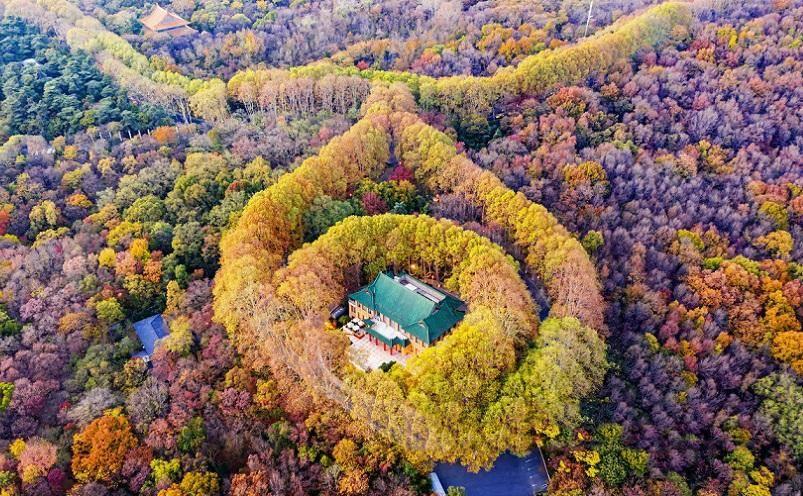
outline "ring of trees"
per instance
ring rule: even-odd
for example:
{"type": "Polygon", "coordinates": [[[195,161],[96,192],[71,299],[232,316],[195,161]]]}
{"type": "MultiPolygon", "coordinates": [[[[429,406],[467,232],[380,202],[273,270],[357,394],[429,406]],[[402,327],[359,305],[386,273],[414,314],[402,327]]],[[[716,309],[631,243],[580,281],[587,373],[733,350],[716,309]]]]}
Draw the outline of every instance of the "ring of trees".
{"type": "Polygon", "coordinates": [[[490,465],[502,451],[526,452],[535,440],[560,440],[581,422],[580,401],[600,386],[606,369],[605,345],[600,335],[603,305],[593,267],[581,245],[542,207],[507,189],[492,173],[484,171],[459,154],[449,137],[422,122],[413,112],[416,106],[406,86],[375,87],[364,105],[364,116],[356,125],[249,202],[236,227],[228,232],[221,243],[221,268],[215,280],[215,307],[217,319],[226,325],[242,352],[257,365],[266,365],[288,384],[302,382],[313,399],[338,406],[360,422],[366,436],[377,432],[394,441],[412,461],[458,460],[474,469],[490,465]],[[395,366],[388,372],[360,373],[348,367],[345,350],[349,343],[341,333],[323,331],[323,322],[331,306],[342,299],[355,272],[369,277],[388,266],[411,268],[411,264],[448,274],[444,284],[467,301],[470,312],[449,337],[410,360],[406,367],[395,366]],[[524,270],[542,279],[552,301],[549,316],[538,328],[535,306],[518,274],[518,264],[490,241],[447,220],[393,215],[345,219],[311,244],[300,249],[303,215],[319,195],[343,198],[362,177],[378,177],[391,158],[392,153],[414,172],[417,183],[434,194],[460,194],[483,212],[483,218],[502,226],[521,256],[524,270]]]}
{"type": "Polygon", "coordinates": [[[489,240],[447,221],[429,218],[388,214],[370,217],[351,217],[339,223],[313,243],[291,254],[288,265],[276,273],[273,279],[274,294],[259,326],[260,340],[281,356],[284,363],[303,357],[298,369],[309,383],[350,410],[355,418],[370,419],[368,428],[379,429],[401,444],[410,456],[446,459],[458,453],[464,461],[486,463],[490,460],[486,427],[496,418],[485,418],[491,404],[499,401],[503,379],[515,369],[515,365],[534,338],[537,322],[534,305],[517,272],[517,263],[489,240]],[[327,371],[348,369],[347,354],[348,340],[341,334],[337,344],[323,336],[324,322],[330,308],[340,302],[349,289],[355,289],[354,276],[363,271],[368,279],[387,267],[402,268],[415,273],[418,266],[448,274],[444,285],[467,301],[469,311],[464,319],[443,341],[410,359],[406,367],[395,366],[388,375],[378,371],[331,376],[327,371]]]}

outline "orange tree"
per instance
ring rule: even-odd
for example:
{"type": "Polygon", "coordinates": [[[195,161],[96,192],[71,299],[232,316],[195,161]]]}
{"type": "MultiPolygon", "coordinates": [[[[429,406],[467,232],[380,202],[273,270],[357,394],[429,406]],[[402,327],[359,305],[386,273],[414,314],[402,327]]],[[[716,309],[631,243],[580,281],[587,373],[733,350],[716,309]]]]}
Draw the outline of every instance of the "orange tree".
{"type": "Polygon", "coordinates": [[[104,415],[94,420],[80,432],[74,435],[73,446],[72,471],[77,480],[81,482],[98,481],[108,483],[113,483],[118,479],[127,453],[139,444],[133,433],[129,419],[118,409],[106,411],[104,415]]]}

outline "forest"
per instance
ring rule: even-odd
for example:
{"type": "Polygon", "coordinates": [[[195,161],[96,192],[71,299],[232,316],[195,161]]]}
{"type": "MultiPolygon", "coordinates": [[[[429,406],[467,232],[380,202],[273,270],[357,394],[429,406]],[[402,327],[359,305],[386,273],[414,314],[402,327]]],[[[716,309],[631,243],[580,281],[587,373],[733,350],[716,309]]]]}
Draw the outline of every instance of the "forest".
{"type": "MultiPolygon", "coordinates": [[[[796,496],[803,488],[803,1],[557,1],[269,0],[175,0],[160,6],[186,20],[194,31],[182,36],[150,32],[140,21],[156,4],[127,0],[0,0],[0,496],[303,496],[407,496],[436,494],[428,474],[445,462],[475,472],[492,467],[499,455],[541,451],[549,474],[547,494],[558,496],[796,496]],[[466,315],[443,340],[406,359],[363,371],[350,360],[350,343],[331,311],[384,270],[405,270],[465,301],[466,315]],[[144,361],[138,321],[163,315],[166,334],[144,361]]],[[[466,496],[465,489],[450,487],[447,496],[466,496]]]]}
{"type": "Polygon", "coordinates": [[[116,86],[111,79],[96,68],[93,60],[84,53],[72,54],[62,41],[16,18],[4,18],[1,23],[3,53],[2,60],[2,103],[0,107],[0,125],[5,136],[20,135],[39,135],[49,139],[78,132],[114,122],[133,132],[153,128],[160,124],[168,124],[173,121],[164,109],[147,104],[136,106],[129,101],[125,90],[116,86]]]}

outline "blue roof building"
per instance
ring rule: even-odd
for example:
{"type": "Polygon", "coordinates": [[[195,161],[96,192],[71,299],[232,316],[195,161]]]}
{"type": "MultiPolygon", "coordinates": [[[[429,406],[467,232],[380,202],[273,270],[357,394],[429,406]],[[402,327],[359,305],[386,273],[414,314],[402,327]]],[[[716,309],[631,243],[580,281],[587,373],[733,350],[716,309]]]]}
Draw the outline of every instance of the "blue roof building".
{"type": "Polygon", "coordinates": [[[434,490],[436,494],[444,494],[449,487],[464,487],[467,496],[531,496],[545,492],[549,483],[549,476],[540,450],[537,448],[524,457],[518,457],[509,453],[502,454],[495,462],[493,467],[489,471],[482,470],[477,473],[470,473],[463,465],[441,463],[436,466],[435,470],[431,475],[434,490]]]}
{"type": "Polygon", "coordinates": [[[169,335],[169,329],[162,315],[157,314],[134,323],[133,325],[137,335],[143,346],[143,350],[134,355],[135,358],[141,358],[146,361],[149,361],[151,356],[158,346],[160,340],[169,335]]]}

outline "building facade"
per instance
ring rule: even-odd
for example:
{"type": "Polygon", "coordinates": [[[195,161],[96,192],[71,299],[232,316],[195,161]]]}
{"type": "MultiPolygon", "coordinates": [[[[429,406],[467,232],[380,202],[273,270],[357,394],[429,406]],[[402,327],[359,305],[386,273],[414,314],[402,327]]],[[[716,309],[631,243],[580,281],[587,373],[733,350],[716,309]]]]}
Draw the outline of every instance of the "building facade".
{"type": "Polygon", "coordinates": [[[359,319],[365,322],[365,330],[371,340],[391,352],[414,353],[434,344],[445,337],[462,319],[466,312],[465,303],[451,294],[433,287],[405,273],[396,274],[382,272],[370,284],[349,295],[348,310],[350,317],[359,319]]]}

